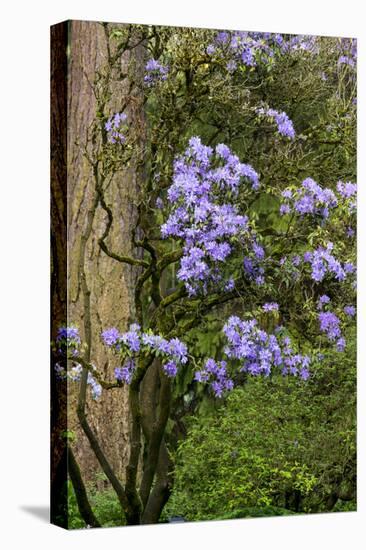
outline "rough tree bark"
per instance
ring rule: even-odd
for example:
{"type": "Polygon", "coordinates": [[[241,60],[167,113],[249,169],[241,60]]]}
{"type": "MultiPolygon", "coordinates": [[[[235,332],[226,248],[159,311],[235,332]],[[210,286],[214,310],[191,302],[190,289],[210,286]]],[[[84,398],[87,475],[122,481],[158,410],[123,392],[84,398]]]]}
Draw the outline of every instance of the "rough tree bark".
{"type": "MultiPolygon", "coordinates": [[[[66,162],[67,140],[67,58],[66,54],[67,44],[67,23],[62,23],[51,28],[51,126],[51,268],[51,339],[55,339],[58,327],[65,323],[67,315],[67,290],[66,286],[67,268],[66,248],[67,244],[67,215],[66,211],[67,197],[67,179],[66,162]]],[[[66,440],[61,435],[67,428],[67,385],[65,381],[56,380],[54,367],[58,359],[52,351],[51,356],[51,460],[51,522],[56,523],[62,523],[67,511],[67,504],[65,495],[62,490],[67,474],[66,440]]]]}
{"type": "MultiPolygon", "coordinates": [[[[106,214],[104,210],[95,206],[95,188],[92,167],[84,155],[85,148],[91,156],[99,146],[98,139],[93,142],[89,131],[96,118],[97,104],[94,89],[94,82],[99,73],[105,71],[108,60],[108,27],[99,23],[74,21],[70,25],[70,55],[68,99],[68,264],[69,289],[68,322],[78,323],[84,338],[83,327],[86,313],[82,294],[80,264],[82,247],[85,243],[84,267],[87,287],[90,293],[91,359],[107,378],[113,376],[113,370],[116,366],[107,355],[100,337],[102,330],[111,326],[119,326],[123,331],[134,318],[133,295],[137,268],[116,262],[102,251],[98,243],[106,224],[106,214]],[[86,225],[91,221],[91,232],[84,244],[86,225]]],[[[88,400],[88,418],[117,476],[123,479],[129,450],[128,438],[129,424],[127,390],[105,392],[97,403],[88,400]]],[[[119,253],[131,255],[131,229],[137,216],[133,199],[136,195],[136,169],[132,166],[115,175],[105,193],[105,199],[112,211],[114,221],[108,239],[108,246],[119,253]]],[[[74,451],[85,480],[95,479],[94,475],[100,468],[76,417],[76,395],[72,391],[69,403],[69,429],[75,430],[77,436],[74,451]]],[[[110,100],[107,104],[111,114],[120,110],[126,94],[126,83],[114,77],[109,85],[110,100]]],[[[123,68],[129,61],[125,54],[120,61],[123,68]]],[[[140,116],[138,111],[131,114],[131,116],[140,116]]]]}

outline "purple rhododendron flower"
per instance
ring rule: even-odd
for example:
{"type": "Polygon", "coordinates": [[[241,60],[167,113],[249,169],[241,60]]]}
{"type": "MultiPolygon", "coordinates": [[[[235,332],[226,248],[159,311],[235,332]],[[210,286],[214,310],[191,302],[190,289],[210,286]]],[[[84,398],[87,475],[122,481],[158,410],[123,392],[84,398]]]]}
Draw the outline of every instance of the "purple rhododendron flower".
{"type": "Polygon", "coordinates": [[[237,67],[255,67],[259,64],[267,64],[271,59],[279,57],[283,55],[295,55],[305,51],[309,54],[318,53],[317,39],[313,36],[299,35],[294,37],[290,37],[276,33],[269,33],[238,31],[219,31],[215,36],[214,41],[206,47],[206,52],[210,55],[214,55],[216,59],[221,59],[226,62],[226,68],[231,73],[235,71],[237,67]]]}
{"type": "Polygon", "coordinates": [[[121,337],[120,333],[119,332],[115,327],[111,327],[111,328],[105,330],[101,335],[104,342],[107,346],[112,346],[116,344],[121,337]]]}
{"type": "Polygon", "coordinates": [[[337,184],[337,190],[340,194],[343,197],[347,199],[353,197],[357,192],[357,185],[353,183],[349,182],[344,183],[340,180],[337,184]]]}
{"type": "Polygon", "coordinates": [[[166,194],[171,205],[170,215],[161,228],[163,238],[173,237],[183,241],[183,254],[176,277],[183,282],[189,295],[207,292],[210,284],[219,285],[223,290],[228,281],[225,273],[226,263],[239,243],[255,255],[256,261],[252,260],[253,267],[247,274],[254,280],[259,277],[263,277],[263,272],[257,264],[264,258],[264,250],[256,241],[254,231],[250,229],[248,217],[240,214],[234,200],[241,188],[247,192],[258,189],[259,183],[259,176],[250,165],[241,163],[236,155],[224,144],[219,144],[214,148],[205,146],[199,137],[190,137],[188,146],[184,154],[175,159],[173,181],[166,194]]]}
{"type": "Polygon", "coordinates": [[[324,305],[330,303],[330,299],[329,296],[325,295],[321,295],[318,301],[318,309],[322,309],[324,305]]]}
{"type": "MultiPolygon", "coordinates": [[[[280,337],[275,334],[269,334],[264,330],[259,328],[257,321],[253,319],[246,321],[242,321],[239,317],[231,316],[225,325],[223,330],[228,343],[224,350],[226,355],[230,359],[237,359],[241,361],[242,365],[241,369],[255,376],[260,375],[269,376],[274,367],[282,367],[282,374],[289,374],[298,375],[301,369],[307,369],[310,363],[310,358],[305,355],[301,355],[293,351],[290,338],[286,336],[280,337]]],[[[276,309],[275,305],[272,302],[270,310],[276,309]]],[[[206,363],[206,371],[210,371],[209,370],[206,363]]]]}
{"type": "Polygon", "coordinates": [[[303,367],[303,368],[300,369],[300,376],[303,380],[307,381],[310,376],[309,370],[308,369],[303,367]]]}
{"type": "Polygon", "coordinates": [[[115,378],[120,381],[124,382],[128,384],[131,382],[135,368],[135,363],[132,359],[128,359],[124,364],[122,367],[120,367],[116,368],[114,372],[115,374],[115,378]]]}
{"type": "Polygon", "coordinates": [[[169,71],[169,67],[161,64],[156,60],[152,58],[146,63],[145,67],[146,73],[144,77],[144,82],[149,88],[160,82],[167,80],[169,71]]]}
{"type": "Polygon", "coordinates": [[[169,361],[169,362],[163,365],[163,369],[166,375],[170,377],[175,377],[177,373],[177,367],[175,362],[173,361],[169,361]]]}
{"type": "Polygon", "coordinates": [[[60,327],[57,334],[56,341],[59,342],[62,340],[66,340],[69,342],[67,343],[79,344],[81,340],[80,341],[79,331],[77,327],[70,326],[68,327],[60,327]]]}
{"type": "Polygon", "coordinates": [[[346,342],[344,338],[342,337],[336,341],[336,347],[337,351],[342,352],[344,351],[346,344],[346,342]]]}
{"type": "Polygon", "coordinates": [[[108,136],[108,141],[113,144],[118,143],[122,144],[126,142],[126,138],[125,134],[127,129],[126,119],[127,121],[127,115],[124,113],[116,113],[110,117],[104,126],[108,136]]]}
{"type": "Polygon", "coordinates": [[[318,317],[320,324],[320,330],[325,333],[330,341],[333,341],[341,336],[341,331],[339,326],[340,322],[339,318],[332,312],[319,312],[318,317]]]}
{"type": "Polygon", "coordinates": [[[333,243],[328,243],[326,248],[320,247],[312,252],[306,252],[304,255],[304,259],[305,263],[310,263],[312,269],[311,276],[314,281],[320,282],[324,279],[326,275],[330,275],[339,281],[343,281],[346,277],[347,273],[352,273],[354,270],[354,266],[348,262],[342,266],[341,262],[334,257],[330,252],[333,247],[333,243]]]}
{"type": "Polygon", "coordinates": [[[288,116],[285,112],[280,112],[274,109],[261,107],[256,110],[257,114],[261,115],[274,120],[277,126],[278,134],[282,135],[291,139],[295,139],[295,131],[292,122],[288,116]]]}
{"type": "Polygon", "coordinates": [[[262,307],[263,311],[267,312],[272,311],[278,311],[279,307],[279,306],[276,302],[273,302],[269,303],[265,303],[262,307]]]}
{"type": "Polygon", "coordinates": [[[115,351],[119,351],[124,359],[126,355],[126,351],[134,357],[126,360],[122,366],[115,369],[115,378],[128,384],[131,382],[135,368],[135,359],[142,352],[144,353],[149,352],[156,355],[162,356],[166,361],[164,371],[168,376],[175,376],[179,365],[185,365],[188,361],[188,352],[186,344],[177,338],[173,338],[168,340],[159,335],[156,335],[150,332],[142,333],[141,328],[138,324],[131,324],[128,331],[121,334],[114,328],[104,331],[102,335],[104,342],[109,346],[114,346],[115,351]]]}
{"type": "Polygon", "coordinates": [[[328,218],[331,210],[338,206],[339,202],[334,192],[328,188],[323,188],[311,178],[306,178],[298,189],[292,191],[287,189],[283,191],[281,195],[284,200],[280,207],[280,214],[286,214],[293,212],[299,214],[303,217],[304,215],[319,216],[324,220],[328,218]]]}
{"type": "Polygon", "coordinates": [[[280,214],[283,215],[290,213],[291,209],[290,211],[290,206],[286,204],[282,204],[280,207],[280,214]]]}
{"type": "Polygon", "coordinates": [[[211,358],[208,358],[200,371],[196,371],[195,376],[196,381],[204,383],[209,383],[212,390],[216,397],[222,397],[224,392],[232,390],[234,386],[233,380],[228,376],[227,369],[227,365],[226,361],[218,361],[218,362],[211,358]]]}
{"type": "Polygon", "coordinates": [[[101,395],[102,391],[102,387],[101,386],[95,379],[91,373],[89,371],[87,381],[88,385],[90,385],[93,399],[98,400],[101,395]]]}
{"type": "Polygon", "coordinates": [[[226,283],[224,287],[225,292],[226,291],[230,291],[234,289],[235,287],[235,282],[233,278],[230,278],[226,283]]]}
{"type": "Polygon", "coordinates": [[[355,316],[356,312],[356,308],[354,306],[350,305],[346,306],[345,306],[343,310],[345,314],[351,317],[355,316]]]}

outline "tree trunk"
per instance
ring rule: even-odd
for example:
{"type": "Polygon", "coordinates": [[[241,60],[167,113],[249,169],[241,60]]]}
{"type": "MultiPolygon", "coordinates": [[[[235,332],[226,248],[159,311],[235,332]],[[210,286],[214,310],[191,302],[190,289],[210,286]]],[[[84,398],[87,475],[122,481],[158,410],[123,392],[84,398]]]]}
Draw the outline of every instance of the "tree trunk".
{"type": "MultiPolygon", "coordinates": [[[[81,330],[82,340],[85,316],[90,315],[91,336],[90,359],[106,377],[113,378],[113,371],[118,364],[106,351],[100,337],[101,331],[113,325],[123,330],[134,320],[133,294],[136,276],[136,268],[116,261],[105,254],[97,243],[106,226],[106,212],[99,207],[95,207],[95,184],[92,167],[83,153],[87,150],[92,157],[100,145],[100,138],[91,139],[90,129],[96,121],[97,102],[93,88],[97,73],[105,73],[108,61],[108,26],[92,22],[73,21],[70,25],[70,56],[68,102],[68,241],[69,323],[76,323],[81,330]],[[86,276],[86,284],[90,293],[90,312],[85,311],[80,278],[80,267],[82,240],[88,221],[92,223],[91,232],[85,246],[84,269],[86,276]]],[[[128,434],[129,430],[128,391],[121,389],[104,392],[98,403],[88,399],[88,419],[117,476],[122,479],[129,454],[128,434]]],[[[136,219],[136,208],[133,200],[136,195],[136,169],[132,164],[129,168],[115,174],[105,194],[105,199],[112,212],[114,221],[108,239],[108,246],[119,254],[133,255],[131,240],[131,229],[136,219]]],[[[75,430],[77,435],[74,451],[85,480],[95,480],[95,475],[100,469],[86,438],[78,423],[76,416],[76,392],[71,390],[69,402],[69,429],[75,430]]],[[[110,100],[106,106],[106,111],[112,114],[119,111],[125,98],[127,84],[116,78],[109,85],[110,100]]],[[[121,65],[124,69],[128,61],[126,53],[121,60],[121,65]]]]}
{"type": "MultiPolygon", "coordinates": [[[[67,174],[66,163],[67,141],[67,58],[66,54],[67,46],[67,23],[62,23],[51,28],[51,87],[50,91],[51,117],[51,238],[51,287],[50,291],[51,305],[51,339],[55,340],[59,326],[65,324],[67,316],[67,289],[66,285],[67,271],[67,259],[66,255],[67,239],[67,174]]],[[[62,524],[67,511],[67,500],[64,486],[67,475],[66,444],[63,434],[67,428],[67,385],[65,381],[57,380],[55,374],[55,365],[58,360],[55,353],[51,351],[51,458],[51,523],[62,524]]]]}

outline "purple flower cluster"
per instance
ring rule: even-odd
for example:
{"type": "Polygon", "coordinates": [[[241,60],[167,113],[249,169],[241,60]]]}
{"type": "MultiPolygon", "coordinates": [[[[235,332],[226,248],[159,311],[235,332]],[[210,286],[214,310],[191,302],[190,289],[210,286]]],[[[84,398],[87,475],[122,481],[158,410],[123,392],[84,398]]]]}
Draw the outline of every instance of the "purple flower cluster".
{"type": "MultiPolygon", "coordinates": [[[[73,382],[80,382],[83,367],[78,363],[73,362],[68,365],[67,370],[59,363],[56,363],[55,368],[56,376],[61,380],[70,380],[73,382]]],[[[95,379],[91,372],[88,372],[87,384],[90,386],[91,392],[93,399],[97,400],[102,394],[102,387],[95,379]]]]}
{"type": "Polygon", "coordinates": [[[247,256],[244,256],[243,263],[244,272],[248,279],[254,281],[256,285],[260,286],[264,284],[265,281],[264,276],[264,268],[261,264],[260,258],[254,254],[255,255],[251,257],[247,256]]]}
{"type": "MultiPolygon", "coordinates": [[[[349,261],[342,263],[331,253],[333,246],[329,241],[326,247],[319,247],[314,250],[304,252],[301,256],[296,254],[291,257],[282,257],[278,263],[281,268],[285,268],[288,275],[290,275],[294,281],[299,279],[301,276],[309,273],[310,276],[315,282],[320,283],[326,277],[334,278],[338,281],[345,282],[350,280],[351,285],[354,289],[356,285],[356,267],[353,262],[349,261]]],[[[327,301],[328,297],[324,296],[319,299],[318,306],[319,310],[327,301]],[[322,302],[323,298],[326,301],[322,302]]]]}
{"type": "Polygon", "coordinates": [[[224,350],[228,358],[234,360],[236,359],[242,362],[242,366],[240,370],[247,372],[252,375],[260,375],[269,376],[273,368],[281,368],[281,373],[286,374],[299,375],[303,379],[307,379],[309,375],[308,367],[310,363],[310,358],[306,355],[302,355],[295,353],[291,345],[290,337],[278,336],[275,334],[269,334],[258,326],[258,322],[254,319],[244,321],[236,316],[231,316],[225,325],[223,330],[228,342],[224,350]]]}
{"type": "MultiPolygon", "coordinates": [[[[74,382],[80,381],[82,370],[82,365],[76,361],[79,354],[79,348],[81,341],[78,328],[73,326],[67,327],[60,327],[57,334],[56,341],[58,347],[57,352],[64,358],[68,359],[66,368],[59,363],[55,363],[55,371],[57,377],[64,380],[68,379],[74,382]]],[[[87,382],[91,389],[93,398],[98,399],[102,392],[102,388],[89,371],[87,382]]]]}
{"type": "Polygon", "coordinates": [[[356,63],[354,59],[350,57],[342,55],[342,56],[339,57],[338,61],[338,65],[340,65],[345,64],[350,66],[353,67],[357,64],[356,63]]]}
{"type": "Polygon", "coordinates": [[[349,182],[345,183],[341,181],[338,181],[337,186],[337,190],[339,194],[347,203],[349,213],[352,214],[356,212],[356,208],[357,206],[356,202],[357,188],[357,184],[349,182]]]}
{"type": "Polygon", "coordinates": [[[257,255],[259,248],[250,230],[248,217],[239,214],[237,207],[231,202],[245,182],[251,186],[243,190],[248,192],[259,188],[259,176],[250,165],[241,163],[225,144],[218,144],[215,149],[203,145],[199,137],[192,137],[184,154],[175,160],[173,182],[168,191],[168,199],[172,206],[169,217],[161,228],[163,238],[174,237],[181,239],[184,244],[184,252],[177,275],[178,279],[184,283],[190,295],[194,295],[200,290],[206,291],[209,282],[225,284],[229,281],[223,279],[222,273],[225,262],[231,254],[236,242],[240,241],[242,246],[252,247],[257,246],[257,255]]]}
{"type": "Polygon", "coordinates": [[[256,113],[261,116],[267,117],[275,122],[277,126],[278,134],[282,135],[291,139],[295,139],[295,131],[292,122],[286,113],[277,111],[271,108],[259,107],[261,108],[256,109],[256,113]]]}
{"type": "Polygon", "coordinates": [[[325,295],[323,295],[319,297],[318,304],[318,309],[323,309],[324,305],[330,303],[330,299],[329,296],[325,295]]]}
{"type": "Polygon", "coordinates": [[[122,334],[121,335],[120,340],[121,344],[124,344],[132,353],[136,353],[140,351],[141,341],[140,326],[137,324],[131,324],[128,331],[122,334]]]}
{"type": "Polygon", "coordinates": [[[79,331],[77,327],[71,326],[69,327],[60,327],[57,334],[56,341],[59,342],[64,341],[66,340],[68,344],[80,344],[80,340],[79,331]]]}
{"type": "Polygon", "coordinates": [[[177,373],[177,366],[175,362],[171,360],[172,361],[169,361],[163,365],[163,369],[165,373],[168,377],[175,377],[177,373]]]}
{"type": "Polygon", "coordinates": [[[320,330],[326,333],[327,337],[331,342],[337,340],[337,347],[339,351],[343,351],[342,347],[345,340],[341,337],[340,320],[335,313],[328,311],[321,311],[318,315],[320,330]]]}
{"type": "Polygon", "coordinates": [[[127,128],[127,123],[126,125],[127,115],[124,113],[117,113],[112,115],[105,124],[105,129],[108,135],[108,141],[113,144],[118,143],[123,144],[127,140],[125,135],[127,128]]]}
{"type": "Polygon", "coordinates": [[[357,191],[357,184],[356,184],[349,182],[344,183],[340,180],[337,184],[337,190],[343,198],[350,198],[356,195],[357,191]]]}
{"type": "Polygon", "coordinates": [[[218,58],[226,59],[227,64],[226,67],[229,72],[234,72],[239,64],[251,67],[256,66],[256,57],[261,48],[260,47],[259,41],[255,40],[248,32],[235,32],[231,33],[223,31],[218,33],[215,37],[214,42],[207,47],[207,53],[218,58]]]}
{"type": "Polygon", "coordinates": [[[280,56],[289,52],[307,51],[312,52],[317,52],[316,37],[300,35],[293,37],[286,37],[280,34],[238,31],[231,32],[227,31],[219,31],[215,36],[213,43],[209,44],[206,49],[207,54],[217,59],[221,59],[225,61],[227,70],[232,73],[240,66],[254,67],[259,63],[267,63],[276,56],[280,56]]]}
{"type": "Polygon", "coordinates": [[[263,303],[262,310],[266,312],[274,311],[278,311],[279,307],[279,305],[275,302],[268,302],[264,304],[263,303]]]}
{"type": "Polygon", "coordinates": [[[163,358],[163,369],[166,375],[170,377],[176,376],[178,370],[178,366],[187,363],[188,359],[188,355],[187,346],[177,338],[167,340],[159,335],[155,335],[151,332],[142,333],[139,324],[132,324],[127,332],[121,333],[114,327],[105,330],[102,334],[102,339],[106,345],[113,348],[120,353],[124,361],[123,365],[115,369],[115,375],[116,379],[129,384],[131,382],[136,365],[136,359],[140,353],[152,353],[163,358]]]}
{"type": "Polygon", "coordinates": [[[227,371],[227,361],[220,361],[216,362],[213,358],[208,358],[204,364],[202,369],[196,372],[194,377],[197,382],[209,383],[216,397],[222,397],[224,391],[229,391],[233,389],[234,385],[233,380],[229,378],[227,371]]]}
{"type": "MultiPolygon", "coordinates": [[[[330,304],[331,300],[327,295],[322,295],[318,301],[318,309],[321,310],[318,314],[319,326],[321,332],[325,333],[330,342],[335,342],[337,350],[341,352],[344,351],[346,345],[346,341],[342,334],[340,326],[340,318],[333,312],[328,310],[324,311],[324,307],[330,304]]],[[[349,305],[344,307],[343,311],[348,317],[352,317],[356,314],[356,310],[354,306],[349,305]]]]}
{"type": "Polygon", "coordinates": [[[91,372],[88,373],[87,384],[90,386],[91,390],[92,396],[95,400],[99,399],[102,393],[102,389],[101,385],[97,382],[91,373],[91,372]]]}
{"type": "Polygon", "coordinates": [[[288,38],[282,42],[281,49],[282,53],[296,53],[307,52],[313,54],[318,54],[319,50],[317,37],[313,35],[296,35],[288,38]]]}
{"type": "Polygon", "coordinates": [[[334,192],[328,188],[323,188],[319,185],[311,178],[306,178],[298,189],[292,191],[288,188],[281,193],[284,200],[280,208],[280,214],[287,214],[291,212],[295,212],[302,216],[309,214],[316,216],[317,215],[325,219],[329,216],[330,209],[335,208],[338,204],[338,200],[334,192]]]}
{"type": "Polygon", "coordinates": [[[161,197],[158,197],[156,200],[155,207],[160,210],[164,208],[164,203],[161,197]]]}
{"type": "Polygon", "coordinates": [[[59,327],[56,338],[56,342],[58,351],[61,355],[65,355],[70,358],[77,357],[79,353],[79,347],[81,342],[78,328],[74,326],[67,327],[59,327]]]}
{"type": "Polygon", "coordinates": [[[333,248],[333,243],[328,242],[326,247],[320,247],[312,252],[308,251],[304,253],[304,262],[310,264],[312,269],[311,276],[314,281],[321,282],[325,277],[328,274],[335,277],[339,281],[343,281],[346,277],[346,276],[354,271],[354,266],[351,262],[347,262],[342,266],[341,262],[330,253],[333,248]]]}
{"type": "Polygon", "coordinates": [[[68,378],[69,379],[74,382],[76,382],[80,380],[82,371],[82,367],[80,364],[72,362],[74,363],[69,364],[67,370],[59,363],[55,363],[55,371],[58,378],[63,380],[68,378]]]}
{"type": "Polygon", "coordinates": [[[356,309],[355,307],[351,305],[346,305],[343,310],[344,312],[347,316],[352,317],[356,315],[356,309]]]}
{"type": "Polygon", "coordinates": [[[161,64],[156,60],[152,58],[147,63],[145,67],[146,73],[144,77],[144,82],[147,86],[151,87],[155,85],[156,83],[161,82],[166,80],[168,76],[169,68],[161,64]]]}
{"type": "Polygon", "coordinates": [[[224,289],[224,291],[228,292],[232,291],[235,287],[235,282],[233,278],[231,277],[230,277],[225,284],[224,289]]]}
{"type": "Polygon", "coordinates": [[[338,66],[347,65],[351,67],[351,68],[356,67],[357,61],[357,40],[353,38],[342,38],[339,43],[338,47],[341,54],[338,59],[338,66]]]}
{"type": "Polygon", "coordinates": [[[120,337],[120,334],[118,330],[114,327],[111,328],[106,330],[102,333],[102,338],[104,342],[107,346],[111,346],[115,345],[120,337]]]}
{"type": "Polygon", "coordinates": [[[135,361],[131,359],[127,359],[122,367],[119,367],[115,369],[114,373],[117,380],[124,382],[128,384],[131,382],[135,368],[135,361]]]}

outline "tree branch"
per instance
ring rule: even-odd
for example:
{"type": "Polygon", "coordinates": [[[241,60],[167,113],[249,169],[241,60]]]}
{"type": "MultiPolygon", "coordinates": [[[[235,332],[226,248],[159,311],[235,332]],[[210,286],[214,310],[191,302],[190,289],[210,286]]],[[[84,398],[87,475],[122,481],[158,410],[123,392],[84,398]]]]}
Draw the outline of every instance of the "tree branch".
{"type": "Polygon", "coordinates": [[[166,254],[158,261],[157,266],[158,271],[161,272],[168,266],[173,263],[174,263],[180,259],[182,258],[183,252],[182,250],[178,249],[179,250],[174,250],[166,254]]]}
{"type": "MultiPolygon", "coordinates": [[[[88,366],[88,361],[83,360],[84,365],[82,371],[77,410],[77,414],[82,428],[99,463],[115,491],[119,500],[122,509],[126,515],[127,523],[131,518],[131,508],[123,487],[119,481],[103,452],[99,444],[99,441],[88,423],[85,411],[86,401],[87,380],[89,371],[88,366]]],[[[91,354],[88,348],[86,353],[88,357],[91,354]]]]}
{"type": "Polygon", "coordinates": [[[80,469],[71,448],[67,445],[68,455],[68,469],[70,477],[74,490],[80,514],[87,526],[96,527],[101,527],[100,523],[94,514],[89,502],[85,486],[81,474],[80,469]]]}
{"type": "Polygon", "coordinates": [[[97,184],[97,192],[99,197],[99,201],[102,207],[107,214],[108,218],[107,224],[103,234],[98,241],[100,248],[110,257],[121,263],[126,263],[132,265],[147,267],[149,266],[149,263],[145,261],[140,259],[136,259],[125,255],[122,256],[111,251],[110,251],[105,242],[110,230],[113,223],[113,216],[111,208],[106,204],[102,187],[102,182],[99,181],[99,176],[97,170],[94,170],[94,176],[96,180],[97,184]]]}
{"type": "Polygon", "coordinates": [[[140,457],[141,443],[141,415],[139,397],[140,385],[148,369],[153,361],[153,356],[149,356],[145,361],[141,361],[135,372],[129,388],[129,398],[130,410],[132,418],[132,424],[130,442],[130,453],[129,462],[126,468],[126,493],[133,509],[133,513],[137,523],[139,523],[142,507],[141,501],[136,488],[138,466],[140,457]]]}
{"type": "Polygon", "coordinates": [[[147,458],[140,488],[140,494],[143,507],[145,507],[149,496],[155,473],[159,456],[159,450],[169,416],[171,400],[171,380],[160,370],[161,385],[159,395],[159,415],[157,420],[153,422],[150,437],[147,454],[147,458]]]}
{"type": "Polygon", "coordinates": [[[148,524],[157,523],[160,517],[162,511],[170,496],[173,486],[173,471],[174,465],[169,455],[164,439],[163,439],[160,446],[159,459],[157,469],[157,477],[156,482],[150,494],[144,511],[141,520],[141,524],[148,524]]]}

